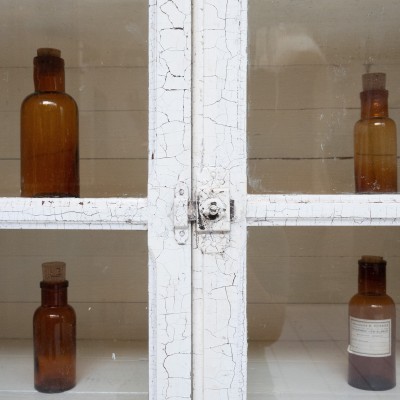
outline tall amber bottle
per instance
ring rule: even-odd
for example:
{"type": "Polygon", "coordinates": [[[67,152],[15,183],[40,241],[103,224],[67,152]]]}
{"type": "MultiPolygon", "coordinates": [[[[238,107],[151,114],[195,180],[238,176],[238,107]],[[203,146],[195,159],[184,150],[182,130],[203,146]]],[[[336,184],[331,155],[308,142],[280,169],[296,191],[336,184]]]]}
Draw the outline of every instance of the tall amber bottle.
{"type": "Polygon", "coordinates": [[[366,390],[385,390],[393,388],[396,384],[395,348],[396,340],[396,316],[395,305],[390,296],[386,294],[386,262],[382,257],[374,256],[364,256],[359,260],[358,285],[358,293],[352,297],[349,303],[349,314],[348,381],[351,386],[366,390]]]}
{"type": "Polygon", "coordinates": [[[363,90],[360,94],[361,102],[361,119],[355,124],[354,131],[354,154],[355,188],[357,193],[369,193],[380,192],[384,193],[397,192],[397,138],[395,122],[388,115],[388,92],[385,88],[386,84],[386,75],[383,73],[367,73],[362,76],[363,86],[363,90]]]}
{"type": "Polygon", "coordinates": [[[37,50],[37,55],[34,59],[34,82],[35,92],[24,99],[21,108],[21,195],[25,197],[79,197],[79,176],[78,111],[76,103],[72,97],[65,93],[64,61],[59,50],[44,48],[37,50]]]}
{"type": "Polygon", "coordinates": [[[34,386],[37,391],[47,393],[56,393],[65,391],[74,387],[76,383],[76,318],[74,310],[67,302],[67,292],[68,282],[65,278],[65,263],[60,262],[43,263],[43,279],[40,284],[42,304],[35,312],[33,319],[34,363],[34,386]]]}

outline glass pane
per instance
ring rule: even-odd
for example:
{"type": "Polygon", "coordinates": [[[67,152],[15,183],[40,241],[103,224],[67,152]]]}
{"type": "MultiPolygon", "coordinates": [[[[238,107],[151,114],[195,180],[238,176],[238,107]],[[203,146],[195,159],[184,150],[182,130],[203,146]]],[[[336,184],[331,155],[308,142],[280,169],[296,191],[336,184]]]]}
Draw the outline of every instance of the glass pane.
{"type": "MultiPolygon", "coordinates": [[[[248,335],[249,339],[248,358],[248,399],[308,399],[367,398],[368,392],[351,387],[347,382],[348,303],[358,289],[358,260],[364,255],[382,256],[386,261],[387,292],[397,304],[400,300],[398,288],[400,282],[399,257],[399,228],[375,227],[276,227],[270,228],[250,228],[248,246],[248,335]]],[[[379,394],[379,398],[393,398],[399,394],[400,387],[379,394]]]]}
{"type": "MultiPolygon", "coordinates": [[[[249,193],[351,193],[355,192],[353,136],[354,125],[360,118],[360,96],[363,73],[381,72],[386,74],[386,88],[389,92],[389,117],[399,122],[399,83],[400,37],[398,33],[398,22],[400,14],[400,2],[392,0],[365,0],[361,2],[352,0],[318,1],[314,0],[292,1],[249,0],[248,87],[248,155],[249,193]]],[[[396,152],[396,146],[390,143],[390,152],[396,152]]]]}
{"type": "Polygon", "coordinates": [[[2,278],[0,282],[0,314],[2,321],[0,325],[0,391],[5,398],[46,398],[34,392],[34,375],[32,321],[35,309],[40,306],[41,292],[39,284],[42,279],[42,263],[52,261],[62,261],[66,263],[66,277],[69,281],[68,302],[76,311],[77,347],[77,385],[69,393],[70,398],[99,399],[118,399],[126,396],[141,400],[148,399],[148,294],[147,263],[147,236],[145,232],[57,231],[4,231],[0,232],[0,265],[2,278]]]}
{"type": "Polygon", "coordinates": [[[38,48],[48,47],[59,49],[65,62],[65,91],[76,100],[79,109],[80,197],[147,196],[147,172],[148,48],[148,2],[144,0],[127,1],[123,0],[76,0],[67,2],[15,0],[4,0],[0,17],[0,123],[1,135],[0,158],[2,177],[0,188],[0,196],[20,196],[20,107],[24,98],[33,92],[33,59],[38,48]]]}

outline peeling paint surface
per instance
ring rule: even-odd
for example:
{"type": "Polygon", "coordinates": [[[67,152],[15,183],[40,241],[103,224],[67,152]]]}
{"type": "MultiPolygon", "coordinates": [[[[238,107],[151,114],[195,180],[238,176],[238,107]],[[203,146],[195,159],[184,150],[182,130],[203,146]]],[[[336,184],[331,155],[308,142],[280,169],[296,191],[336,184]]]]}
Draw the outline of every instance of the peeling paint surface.
{"type": "Polygon", "coordinates": [[[249,195],[247,203],[247,226],[365,226],[400,225],[400,195],[375,195],[371,194],[366,196],[356,195],[249,195]]]}
{"type": "Polygon", "coordinates": [[[181,245],[175,240],[174,223],[174,196],[178,184],[188,188],[189,194],[191,186],[191,2],[186,0],[160,1],[154,0],[150,3],[149,14],[149,161],[148,204],[149,223],[148,228],[149,263],[149,334],[150,346],[149,351],[150,367],[149,398],[153,400],[178,400],[191,399],[191,238],[181,245]]]}
{"type": "Polygon", "coordinates": [[[141,198],[108,198],[104,199],[88,198],[83,199],[75,198],[0,198],[0,229],[80,229],[121,230],[147,230],[147,199],[141,198]]]}
{"type": "Polygon", "coordinates": [[[196,233],[193,255],[193,399],[198,400],[233,400],[246,398],[247,329],[246,324],[246,224],[245,215],[246,193],[246,132],[245,128],[246,108],[246,7],[247,1],[213,0],[193,2],[193,18],[193,181],[195,194],[207,187],[214,188],[216,193],[221,189],[229,191],[230,200],[234,201],[234,216],[228,232],[196,233]]]}

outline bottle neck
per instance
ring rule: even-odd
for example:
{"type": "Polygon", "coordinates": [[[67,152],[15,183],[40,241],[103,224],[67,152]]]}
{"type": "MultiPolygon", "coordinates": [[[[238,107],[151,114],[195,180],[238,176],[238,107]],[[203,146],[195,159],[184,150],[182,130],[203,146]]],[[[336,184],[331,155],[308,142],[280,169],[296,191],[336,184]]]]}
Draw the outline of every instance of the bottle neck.
{"type": "Polygon", "coordinates": [[[368,295],[386,295],[386,264],[359,264],[358,286],[358,290],[359,294],[368,295]]]}
{"type": "Polygon", "coordinates": [[[364,119],[374,118],[381,117],[388,117],[388,90],[379,89],[374,90],[370,90],[364,91],[360,93],[361,103],[361,118],[364,119]]]}
{"type": "Polygon", "coordinates": [[[62,58],[51,56],[38,56],[34,58],[34,86],[36,92],[65,92],[65,81],[64,62],[62,58]]]}
{"type": "Polygon", "coordinates": [[[40,285],[41,289],[41,302],[42,306],[52,307],[53,306],[64,306],[68,304],[67,289],[68,285],[68,281],[65,281],[57,283],[50,283],[41,281],[40,285]]]}

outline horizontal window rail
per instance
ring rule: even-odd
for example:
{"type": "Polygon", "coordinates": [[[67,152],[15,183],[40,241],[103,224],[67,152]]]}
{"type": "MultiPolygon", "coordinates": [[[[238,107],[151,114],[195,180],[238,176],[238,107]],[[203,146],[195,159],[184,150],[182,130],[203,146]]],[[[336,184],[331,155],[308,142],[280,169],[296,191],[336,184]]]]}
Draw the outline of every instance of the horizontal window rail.
{"type": "Polygon", "coordinates": [[[87,230],[147,230],[147,198],[142,198],[0,198],[0,229],[64,229],[87,230]]]}
{"type": "Polygon", "coordinates": [[[247,226],[254,226],[369,226],[387,226],[400,225],[400,195],[395,194],[367,195],[358,195],[353,194],[349,195],[247,195],[247,226]]]}

